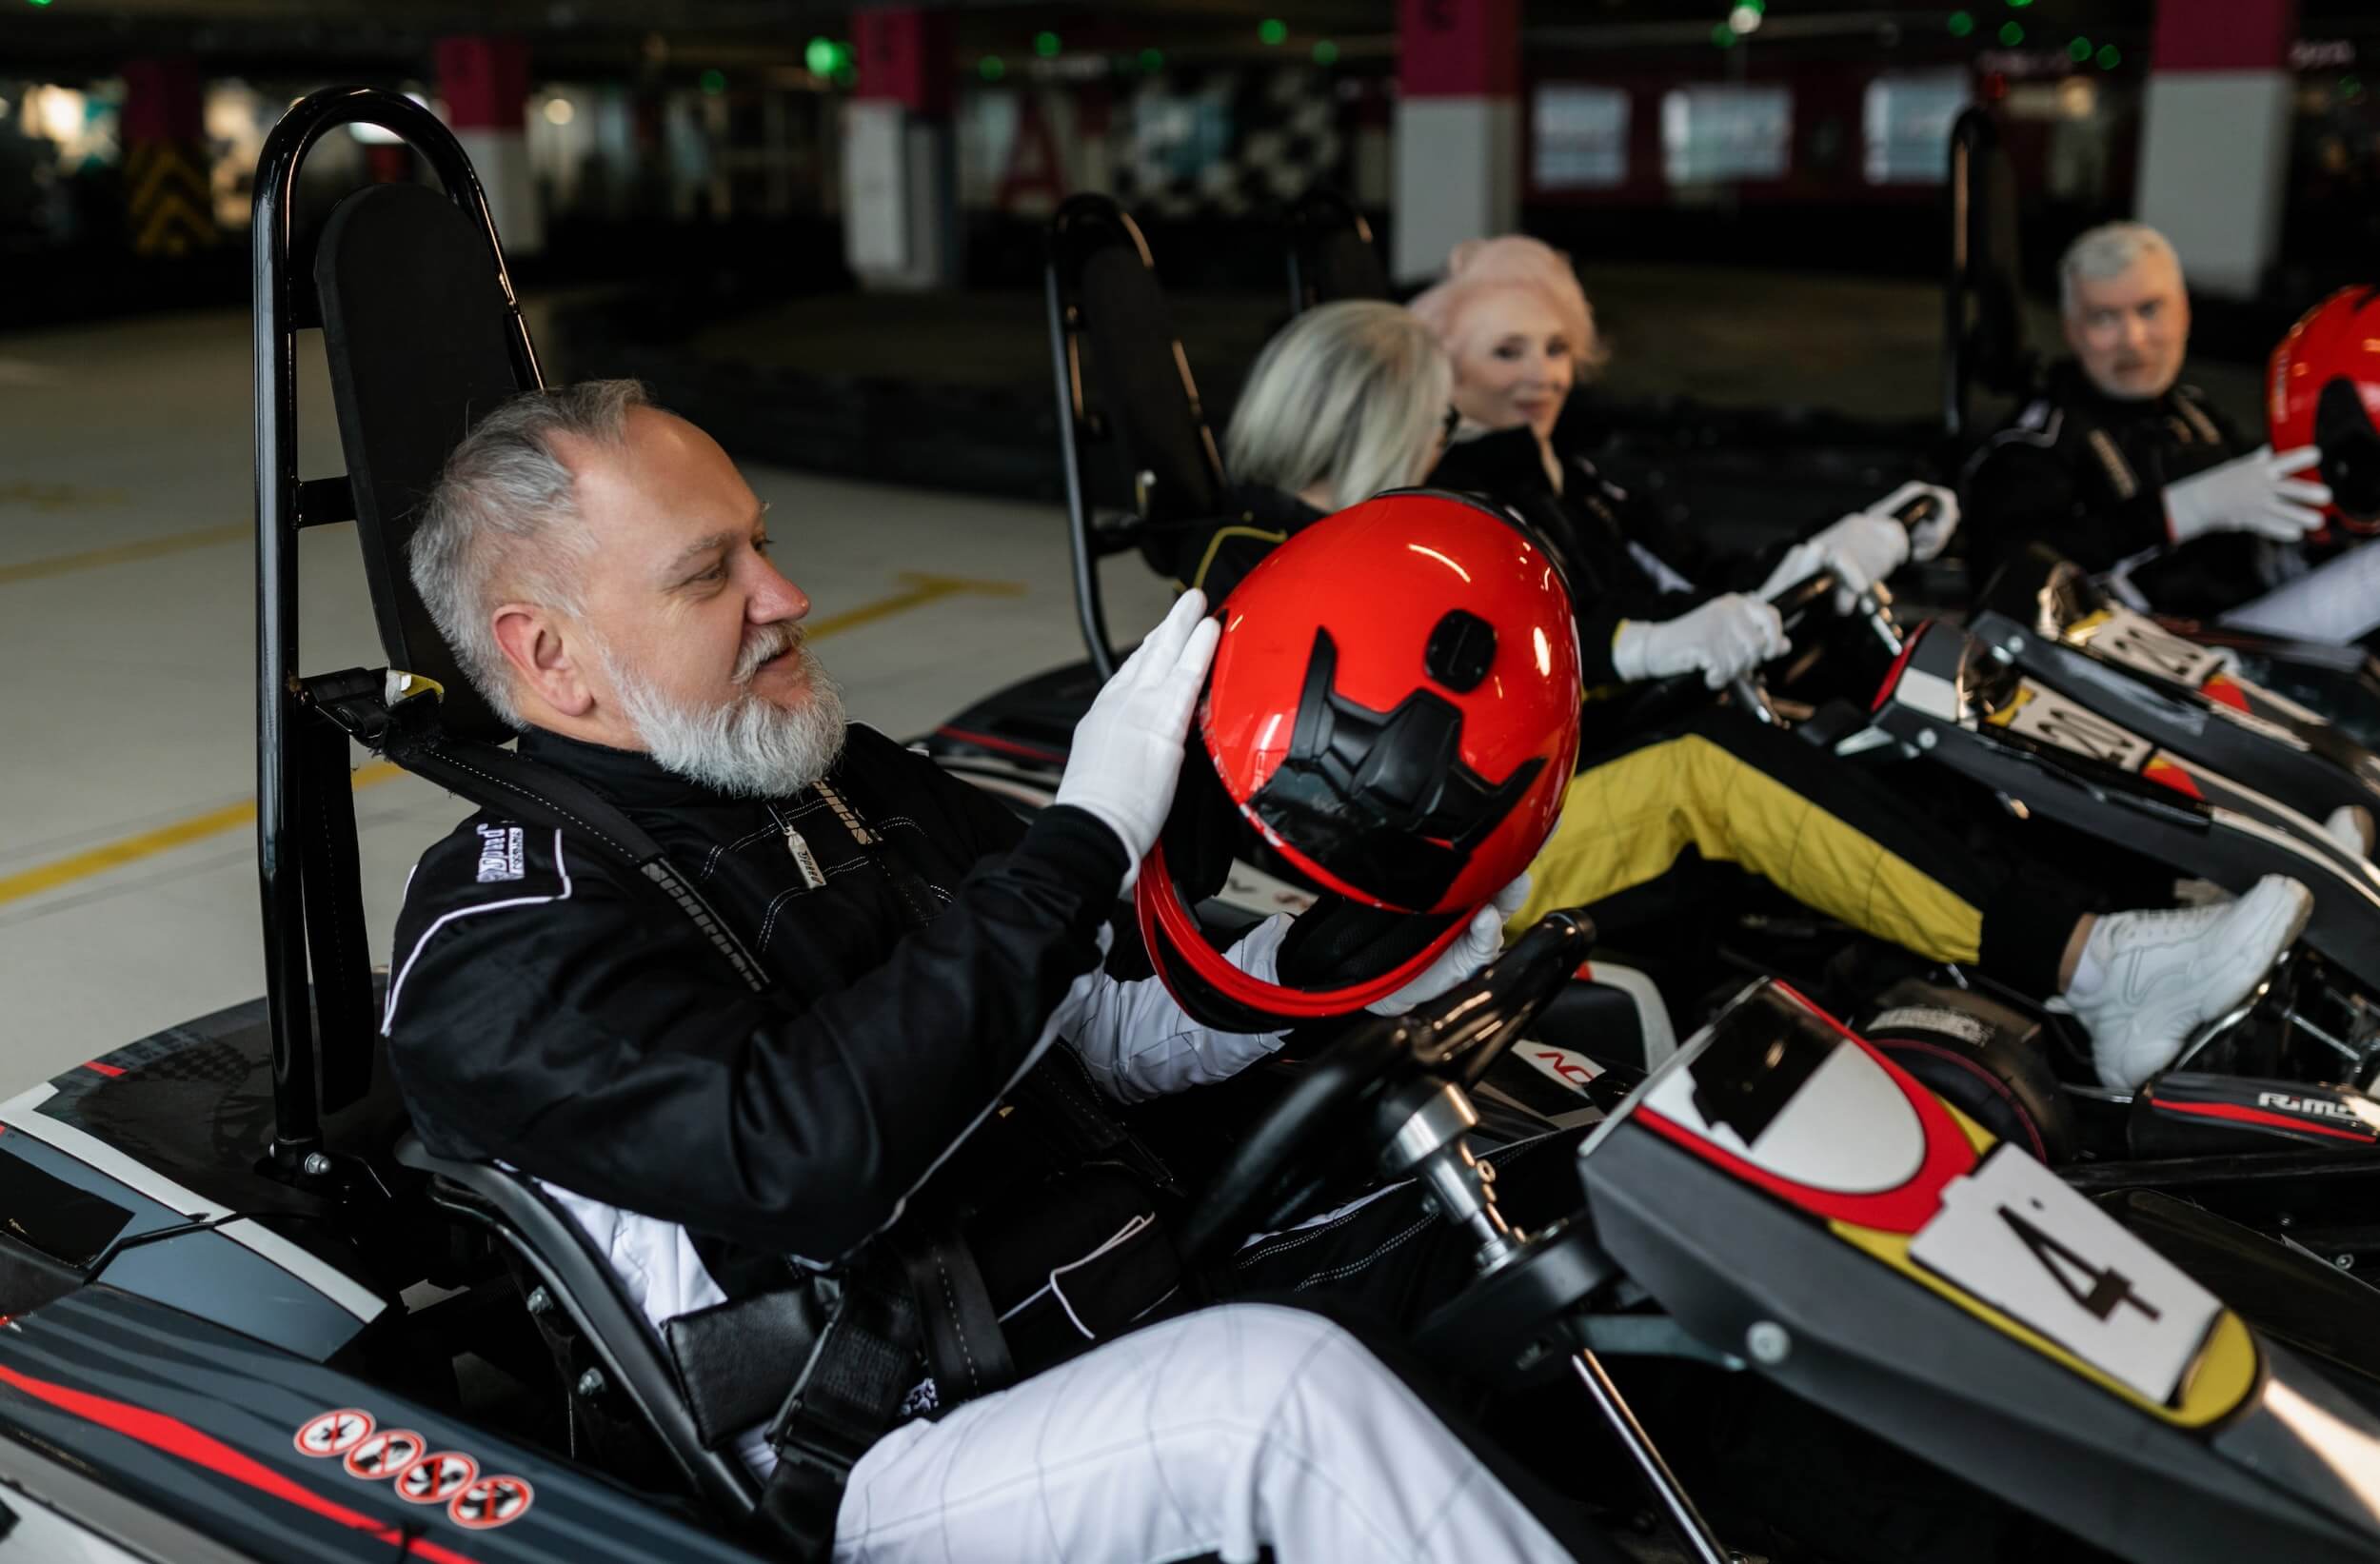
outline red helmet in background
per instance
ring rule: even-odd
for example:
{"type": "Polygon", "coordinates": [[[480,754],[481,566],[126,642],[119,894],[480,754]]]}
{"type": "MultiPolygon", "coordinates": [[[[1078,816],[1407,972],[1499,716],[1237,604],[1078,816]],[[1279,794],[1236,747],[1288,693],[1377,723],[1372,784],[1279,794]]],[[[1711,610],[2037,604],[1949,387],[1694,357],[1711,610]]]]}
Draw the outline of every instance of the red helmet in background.
{"type": "Polygon", "coordinates": [[[2270,362],[2267,391],[2268,436],[2275,452],[2315,444],[2322,450],[2319,477],[2331,490],[2334,502],[2326,513],[2348,530],[2363,536],[2380,533],[2380,287],[2350,287],[2333,294],[2300,319],[2276,347],[2270,362]]]}
{"type": "Polygon", "coordinates": [[[1385,494],[1309,525],[1268,555],[1221,604],[1222,631],[1172,821],[1138,881],[1139,921],[1154,965],[1187,1010],[1215,1025],[1271,1030],[1302,1019],[1349,1014],[1393,993],[1425,969],[1485,903],[1531,863],[1553,829],[1579,744],[1580,664],[1569,592],[1551,555],[1513,518],[1471,500],[1420,489],[1385,494]],[[1362,951],[1341,949],[1331,987],[1303,987],[1258,980],[1228,963],[1197,923],[1167,860],[1186,813],[1227,805],[1240,832],[1252,832],[1295,872],[1330,894],[1298,923],[1300,937],[1337,909],[1359,915],[1339,922],[1363,930],[1362,951]],[[1348,974],[1351,954],[1385,970],[1348,974]]]}

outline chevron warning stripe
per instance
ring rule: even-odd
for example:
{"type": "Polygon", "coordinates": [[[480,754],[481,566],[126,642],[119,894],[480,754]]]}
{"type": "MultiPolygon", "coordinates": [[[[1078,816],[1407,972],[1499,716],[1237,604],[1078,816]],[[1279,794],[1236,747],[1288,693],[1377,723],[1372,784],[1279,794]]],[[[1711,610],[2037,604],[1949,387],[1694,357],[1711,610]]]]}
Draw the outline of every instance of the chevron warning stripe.
{"type": "Polygon", "coordinates": [[[138,254],[174,256],[211,246],[216,240],[210,189],[200,145],[171,140],[134,141],[127,149],[125,168],[133,247],[138,254]]]}

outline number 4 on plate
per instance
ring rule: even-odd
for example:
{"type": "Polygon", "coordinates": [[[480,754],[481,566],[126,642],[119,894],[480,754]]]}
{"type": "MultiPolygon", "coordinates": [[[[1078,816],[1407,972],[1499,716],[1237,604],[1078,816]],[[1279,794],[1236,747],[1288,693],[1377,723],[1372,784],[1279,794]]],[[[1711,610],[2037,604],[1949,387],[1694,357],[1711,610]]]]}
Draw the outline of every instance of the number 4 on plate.
{"type": "Polygon", "coordinates": [[[1911,1259],[2062,1346],[2073,1356],[2156,1404],[2171,1404],[2222,1309],[2216,1297],[2022,1151],[2002,1144],[1976,1171],[1946,1186],[1940,1209],[1911,1243],[1911,1259]]]}

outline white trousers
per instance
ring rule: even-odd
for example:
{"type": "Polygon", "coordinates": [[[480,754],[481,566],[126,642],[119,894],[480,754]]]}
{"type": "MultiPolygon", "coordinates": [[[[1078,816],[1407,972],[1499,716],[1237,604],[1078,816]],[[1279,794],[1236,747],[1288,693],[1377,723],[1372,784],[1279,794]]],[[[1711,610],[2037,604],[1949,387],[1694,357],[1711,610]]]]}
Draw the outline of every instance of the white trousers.
{"type": "Polygon", "coordinates": [[[1055,1564],[1145,1564],[1217,1553],[1229,1564],[1248,1564],[1267,1543],[1282,1564],[1358,1559],[1489,1563],[1567,1557],[1551,1534],[1407,1385],[1343,1329],[1316,1315],[1276,1306],[1231,1303],[1134,1333],[1008,1390],[963,1405],[940,1421],[906,1424],[871,1449],[853,1470],[837,1523],[837,1564],[973,1564],[1010,1560],[1055,1564]]]}

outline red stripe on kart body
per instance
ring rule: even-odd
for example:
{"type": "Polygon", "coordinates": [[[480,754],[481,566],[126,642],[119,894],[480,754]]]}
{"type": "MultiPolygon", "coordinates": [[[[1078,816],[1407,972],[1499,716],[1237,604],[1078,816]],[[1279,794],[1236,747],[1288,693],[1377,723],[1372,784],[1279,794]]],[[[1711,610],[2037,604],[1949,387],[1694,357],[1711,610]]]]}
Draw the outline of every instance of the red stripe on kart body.
{"type": "Polygon", "coordinates": [[[1890,698],[1913,657],[1918,641],[1931,625],[1931,620],[1917,625],[1909,636],[1886,674],[1872,703],[1871,713],[1880,712],[1890,698]]]}
{"type": "Polygon", "coordinates": [[[85,1062],[82,1067],[110,1078],[119,1078],[126,1072],[120,1067],[113,1066],[97,1060],[85,1062]]]}
{"type": "Polygon", "coordinates": [[[2153,1100],[2152,1105],[2157,1111],[2277,1127],[2350,1140],[2369,1145],[2375,1143],[2372,1134],[2326,1125],[2276,1112],[2231,1103],[2214,1102],[2204,1103],[2153,1100]]]}
{"type": "Polygon", "coordinates": [[[1639,1107],[1633,1119],[1725,1172],[1813,1216],[1893,1233],[1914,1235],[1940,1208],[1942,1190],[1954,1179],[1973,1170],[1979,1156],[1942,1099],[1921,1085],[1890,1057],[1781,981],[1779,989],[1882,1068],[1910,1103],[1919,1120],[1925,1148],[1918,1169],[1904,1183],[1892,1189],[1857,1195],[1819,1189],[1776,1175],[1649,1107],[1639,1107]]]}
{"type": "Polygon", "coordinates": [[[187,1423],[161,1413],[45,1381],[0,1366],[0,1380],[30,1396],[182,1460],[217,1473],[346,1527],[365,1533],[405,1556],[440,1564],[479,1564],[474,1558],[329,1500],[187,1423]]]}
{"type": "Polygon", "coordinates": [[[2235,683],[2221,673],[2211,676],[2201,686],[2201,693],[2211,700],[2244,713],[2251,711],[2247,693],[2235,683]]]}
{"type": "Polygon", "coordinates": [[[2159,752],[2145,765],[2142,774],[2146,779],[2159,783],[2196,801],[2204,802],[2203,793],[2191,774],[2182,766],[2159,752]]]}
{"type": "Polygon", "coordinates": [[[1049,763],[1063,763],[1067,758],[1066,753],[944,724],[936,730],[938,736],[1049,763]]]}

